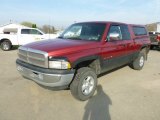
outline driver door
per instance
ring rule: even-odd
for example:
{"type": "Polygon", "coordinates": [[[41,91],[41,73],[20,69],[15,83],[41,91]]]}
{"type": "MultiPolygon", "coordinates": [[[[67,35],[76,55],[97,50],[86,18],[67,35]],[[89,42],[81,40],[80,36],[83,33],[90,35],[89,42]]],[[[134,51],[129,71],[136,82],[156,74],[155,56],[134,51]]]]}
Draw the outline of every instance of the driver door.
{"type": "Polygon", "coordinates": [[[124,64],[125,63],[126,47],[125,43],[122,39],[122,35],[120,25],[116,24],[111,24],[109,30],[107,34],[107,41],[103,46],[102,50],[103,52],[102,57],[103,55],[103,70],[105,71],[113,69],[124,64]],[[116,40],[112,40],[110,37],[111,34],[117,34],[119,35],[116,40]]]}

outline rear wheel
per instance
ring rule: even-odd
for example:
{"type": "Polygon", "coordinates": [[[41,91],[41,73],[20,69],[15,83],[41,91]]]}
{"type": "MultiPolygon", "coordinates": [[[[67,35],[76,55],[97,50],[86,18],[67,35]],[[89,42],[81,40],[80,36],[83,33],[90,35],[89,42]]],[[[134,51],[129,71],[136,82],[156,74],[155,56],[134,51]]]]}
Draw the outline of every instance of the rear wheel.
{"type": "Polygon", "coordinates": [[[97,76],[95,72],[90,68],[86,67],[85,67],[78,69],[73,81],[70,86],[70,89],[72,94],[76,99],[81,100],[83,101],[88,99],[92,96],[93,96],[94,93],[97,85],[97,76]]]}
{"type": "Polygon", "coordinates": [[[6,51],[10,50],[12,46],[10,41],[6,40],[2,42],[1,45],[1,49],[5,51],[6,51]]]}
{"type": "Polygon", "coordinates": [[[130,65],[130,67],[136,70],[141,70],[143,68],[145,61],[145,53],[144,52],[140,52],[137,58],[137,59],[134,60],[130,65]]]}
{"type": "Polygon", "coordinates": [[[150,49],[153,50],[154,48],[153,44],[152,46],[151,44],[150,49]]]}

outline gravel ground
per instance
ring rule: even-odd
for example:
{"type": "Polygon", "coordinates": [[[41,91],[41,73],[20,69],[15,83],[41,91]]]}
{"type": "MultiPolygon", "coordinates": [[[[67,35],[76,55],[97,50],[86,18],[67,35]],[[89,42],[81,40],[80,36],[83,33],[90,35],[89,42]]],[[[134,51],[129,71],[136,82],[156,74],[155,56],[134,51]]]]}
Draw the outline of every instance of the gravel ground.
{"type": "Polygon", "coordinates": [[[96,93],[92,99],[84,102],[78,101],[74,99],[69,90],[63,90],[57,91],[50,89],[45,88],[41,86],[30,80],[24,78],[16,71],[15,61],[17,57],[17,50],[14,50],[6,52],[0,50],[0,120],[64,120],[160,120],[160,51],[156,50],[150,51],[149,55],[148,60],[145,64],[144,68],[140,71],[133,70],[127,66],[117,70],[104,75],[98,78],[99,83],[98,88],[96,93]]]}

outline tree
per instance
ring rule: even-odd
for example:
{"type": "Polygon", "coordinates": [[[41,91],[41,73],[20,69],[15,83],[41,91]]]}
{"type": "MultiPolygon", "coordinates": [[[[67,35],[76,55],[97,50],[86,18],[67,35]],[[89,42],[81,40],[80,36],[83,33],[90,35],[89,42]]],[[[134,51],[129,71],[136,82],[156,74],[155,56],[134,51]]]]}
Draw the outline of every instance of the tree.
{"type": "MultiPolygon", "coordinates": [[[[52,34],[56,32],[55,28],[53,27],[55,26],[47,25],[43,25],[42,27],[38,27],[39,29],[43,31],[45,33],[52,34]]],[[[26,21],[22,22],[21,25],[22,25],[33,28],[37,28],[37,27],[38,26],[34,23],[26,21]]]]}
{"type": "Polygon", "coordinates": [[[28,27],[32,27],[32,24],[34,23],[28,22],[23,22],[20,24],[28,27]]]}
{"type": "Polygon", "coordinates": [[[56,31],[54,27],[54,26],[47,25],[43,25],[41,29],[43,32],[50,34],[51,33],[55,33],[56,31]]]}
{"type": "Polygon", "coordinates": [[[32,28],[37,28],[36,24],[32,24],[32,28]]]}
{"type": "Polygon", "coordinates": [[[21,25],[22,25],[33,28],[37,28],[36,24],[33,24],[35,23],[24,21],[26,22],[22,22],[21,25]]]}
{"type": "Polygon", "coordinates": [[[146,26],[149,32],[150,31],[156,31],[157,27],[157,23],[153,23],[151,24],[147,24],[146,26]]]}

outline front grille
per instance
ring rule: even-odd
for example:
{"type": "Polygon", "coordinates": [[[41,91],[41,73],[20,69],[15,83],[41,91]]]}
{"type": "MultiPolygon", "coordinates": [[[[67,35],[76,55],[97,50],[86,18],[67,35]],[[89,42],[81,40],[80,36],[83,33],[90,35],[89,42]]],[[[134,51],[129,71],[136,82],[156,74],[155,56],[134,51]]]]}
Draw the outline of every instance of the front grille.
{"type": "Polygon", "coordinates": [[[19,50],[18,55],[20,60],[21,60],[27,63],[38,66],[46,68],[48,68],[48,53],[42,51],[29,48],[24,47],[20,47],[19,50]]]}

